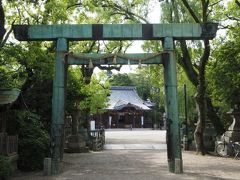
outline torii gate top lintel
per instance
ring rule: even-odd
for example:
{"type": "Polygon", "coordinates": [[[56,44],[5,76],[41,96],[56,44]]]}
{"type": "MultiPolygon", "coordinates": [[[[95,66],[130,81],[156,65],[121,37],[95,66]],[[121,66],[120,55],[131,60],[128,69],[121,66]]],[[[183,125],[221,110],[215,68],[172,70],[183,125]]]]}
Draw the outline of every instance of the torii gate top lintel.
{"type": "Polygon", "coordinates": [[[15,38],[21,41],[34,41],[41,40],[52,41],[58,38],[65,38],[71,41],[86,40],[161,40],[166,37],[171,37],[176,40],[192,40],[209,39],[213,39],[216,35],[218,27],[218,23],[205,23],[201,24],[191,23],[173,23],[171,24],[72,24],[50,25],[14,25],[13,27],[15,38]]]}

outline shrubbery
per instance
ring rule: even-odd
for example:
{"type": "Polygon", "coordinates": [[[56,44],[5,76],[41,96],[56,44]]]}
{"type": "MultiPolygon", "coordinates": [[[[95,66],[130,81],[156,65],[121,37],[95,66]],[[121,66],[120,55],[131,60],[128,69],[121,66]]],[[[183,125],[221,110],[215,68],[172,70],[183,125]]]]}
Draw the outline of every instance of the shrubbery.
{"type": "Polygon", "coordinates": [[[30,171],[38,169],[42,169],[43,165],[43,159],[48,156],[49,148],[49,135],[45,129],[44,129],[39,117],[36,115],[27,111],[15,111],[15,112],[11,114],[14,119],[14,121],[12,118],[12,123],[9,127],[9,131],[14,131],[15,128],[15,133],[17,132],[19,136],[18,153],[19,153],[18,166],[19,169],[25,171],[30,171]]]}
{"type": "Polygon", "coordinates": [[[7,180],[10,174],[11,169],[10,167],[10,163],[7,157],[3,156],[0,156],[0,179],[3,180],[7,180]]]}

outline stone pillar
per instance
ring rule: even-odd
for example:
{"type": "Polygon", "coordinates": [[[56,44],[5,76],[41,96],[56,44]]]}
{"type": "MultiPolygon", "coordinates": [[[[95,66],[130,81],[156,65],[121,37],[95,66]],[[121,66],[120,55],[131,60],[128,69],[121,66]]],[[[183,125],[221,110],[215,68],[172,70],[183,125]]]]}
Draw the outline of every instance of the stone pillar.
{"type": "Polygon", "coordinates": [[[44,161],[44,165],[43,174],[46,176],[50,176],[51,174],[51,158],[45,158],[44,161]]]}
{"type": "Polygon", "coordinates": [[[141,126],[143,129],[144,125],[144,116],[142,114],[141,119],[141,126]]]}
{"type": "Polygon", "coordinates": [[[109,116],[109,128],[111,128],[112,120],[112,116],[109,116]]]}
{"type": "Polygon", "coordinates": [[[90,123],[90,130],[92,131],[96,130],[95,120],[91,120],[90,123]]]}
{"type": "Polygon", "coordinates": [[[80,134],[78,130],[79,122],[78,123],[80,116],[80,109],[76,109],[73,113],[72,122],[72,132],[70,136],[68,136],[68,140],[66,152],[70,152],[76,153],[85,152],[86,148],[86,142],[83,135],[80,134]]]}

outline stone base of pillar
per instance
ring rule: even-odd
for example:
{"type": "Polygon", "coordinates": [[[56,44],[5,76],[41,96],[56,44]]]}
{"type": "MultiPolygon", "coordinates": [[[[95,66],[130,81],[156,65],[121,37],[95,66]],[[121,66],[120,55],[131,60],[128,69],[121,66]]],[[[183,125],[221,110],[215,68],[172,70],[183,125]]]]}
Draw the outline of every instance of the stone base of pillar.
{"type": "Polygon", "coordinates": [[[175,168],[174,172],[175,174],[179,174],[183,173],[183,164],[182,159],[177,159],[176,157],[175,162],[175,168]]]}
{"type": "Polygon", "coordinates": [[[62,173],[63,171],[63,162],[61,161],[55,161],[51,160],[51,175],[57,175],[62,173]]]}
{"type": "Polygon", "coordinates": [[[78,135],[72,135],[68,137],[67,149],[65,149],[65,152],[73,153],[77,153],[88,152],[88,148],[86,146],[86,142],[83,137],[84,136],[78,135]]]}
{"type": "Polygon", "coordinates": [[[168,162],[169,172],[175,173],[174,172],[174,162],[172,160],[168,160],[168,162]]]}
{"type": "Polygon", "coordinates": [[[183,173],[183,164],[182,159],[177,158],[174,160],[168,160],[168,161],[169,172],[176,173],[174,174],[179,174],[183,173]]]}
{"type": "Polygon", "coordinates": [[[44,163],[43,174],[46,176],[50,176],[51,174],[51,158],[44,158],[44,163]]]}

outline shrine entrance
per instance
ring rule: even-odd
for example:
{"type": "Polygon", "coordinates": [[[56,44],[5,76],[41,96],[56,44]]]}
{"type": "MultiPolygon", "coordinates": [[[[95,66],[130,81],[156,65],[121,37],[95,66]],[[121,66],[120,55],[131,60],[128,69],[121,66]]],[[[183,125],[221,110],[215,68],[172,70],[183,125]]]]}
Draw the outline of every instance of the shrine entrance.
{"type": "Polygon", "coordinates": [[[178,23],[174,24],[103,24],[55,25],[13,25],[15,38],[21,41],[56,41],[55,75],[54,76],[53,90],[52,109],[51,138],[51,156],[52,162],[51,166],[53,175],[61,173],[61,166],[63,155],[63,150],[61,145],[63,141],[64,125],[64,120],[66,79],[67,69],[68,65],[88,65],[90,61],[95,65],[111,65],[118,64],[122,65],[130,63],[133,64],[139,64],[140,61],[143,64],[163,64],[164,68],[164,75],[166,98],[167,138],[167,151],[169,171],[175,173],[182,173],[182,159],[180,139],[179,121],[178,112],[176,66],[176,61],[174,45],[174,40],[197,40],[212,39],[215,37],[218,25],[214,23],[198,24],[184,23],[178,23]],[[83,41],[85,40],[157,40],[162,41],[164,51],[156,54],[73,54],[69,52],[68,41],[83,41]]]}

